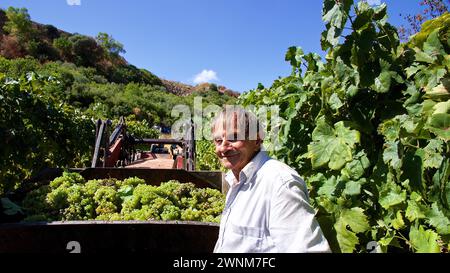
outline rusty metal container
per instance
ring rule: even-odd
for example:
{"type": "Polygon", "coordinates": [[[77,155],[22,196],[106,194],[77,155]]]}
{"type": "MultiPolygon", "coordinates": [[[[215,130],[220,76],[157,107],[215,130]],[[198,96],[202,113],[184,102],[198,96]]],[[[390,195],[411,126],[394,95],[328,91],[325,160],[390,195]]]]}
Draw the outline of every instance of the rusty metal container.
{"type": "MultiPolygon", "coordinates": [[[[97,253],[114,252],[137,253],[208,253],[212,252],[218,236],[219,225],[214,223],[205,223],[189,221],[68,221],[64,222],[38,222],[30,223],[12,222],[0,224],[0,253],[97,253]]],[[[137,169],[115,168],[87,168],[68,170],[78,172],[87,180],[91,179],[112,178],[123,179],[136,176],[145,180],[148,184],[157,185],[168,180],[175,179],[183,183],[192,182],[198,187],[208,187],[222,190],[222,174],[218,172],[193,172],[175,169],[137,169]]],[[[62,174],[63,170],[59,169],[49,169],[29,181],[30,188],[47,183],[62,174]]],[[[20,192],[15,198],[19,198],[26,192],[20,192]]]]}
{"type": "Polygon", "coordinates": [[[187,221],[119,221],[112,222],[98,221],[69,221],[61,222],[11,223],[0,225],[0,253],[105,253],[109,252],[138,253],[211,253],[218,236],[218,224],[187,221]]]}

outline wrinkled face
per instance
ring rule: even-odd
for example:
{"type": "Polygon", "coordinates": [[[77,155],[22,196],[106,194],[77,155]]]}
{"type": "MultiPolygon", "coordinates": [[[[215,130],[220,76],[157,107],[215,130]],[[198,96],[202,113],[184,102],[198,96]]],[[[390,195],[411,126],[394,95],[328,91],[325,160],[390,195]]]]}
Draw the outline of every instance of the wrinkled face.
{"type": "Polygon", "coordinates": [[[215,146],[215,150],[216,154],[220,160],[222,165],[226,168],[232,170],[236,177],[244,167],[248,164],[255,154],[260,148],[262,140],[236,140],[236,136],[237,134],[236,130],[229,130],[233,132],[228,132],[222,128],[216,127],[213,133],[213,138],[215,146]]]}

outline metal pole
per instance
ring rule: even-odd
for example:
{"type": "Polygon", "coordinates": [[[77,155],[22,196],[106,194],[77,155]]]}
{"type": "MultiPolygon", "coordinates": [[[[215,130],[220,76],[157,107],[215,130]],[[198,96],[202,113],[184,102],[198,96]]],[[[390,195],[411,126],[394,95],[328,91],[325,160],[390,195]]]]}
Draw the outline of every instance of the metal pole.
{"type": "Polygon", "coordinates": [[[99,156],[100,148],[103,137],[105,127],[105,123],[99,120],[101,125],[100,126],[97,134],[95,148],[93,158],[91,163],[91,167],[94,168],[97,166],[98,156],[99,156]]]}

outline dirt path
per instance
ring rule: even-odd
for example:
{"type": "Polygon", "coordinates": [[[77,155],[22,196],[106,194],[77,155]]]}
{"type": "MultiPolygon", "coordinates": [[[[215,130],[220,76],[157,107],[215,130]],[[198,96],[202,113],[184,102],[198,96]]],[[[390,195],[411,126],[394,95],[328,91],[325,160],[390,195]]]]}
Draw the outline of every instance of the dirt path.
{"type": "Polygon", "coordinates": [[[144,154],[141,159],[138,160],[127,166],[125,167],[128,168],[142,168],[163,169],[169,169],[173,168],[174,162],[170,154],[158,154],[151,153],[147,154],[144,154]]]}

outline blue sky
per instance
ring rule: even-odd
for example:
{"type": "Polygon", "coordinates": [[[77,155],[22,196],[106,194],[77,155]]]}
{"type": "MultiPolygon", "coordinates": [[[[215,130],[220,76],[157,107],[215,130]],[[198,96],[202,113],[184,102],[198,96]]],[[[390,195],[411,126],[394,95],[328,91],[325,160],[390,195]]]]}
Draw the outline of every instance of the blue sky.
{"type": "MultiPolygon", "coordinates": [[[[284,58],[287,48],[294,45],[302,47],[305,52],[313,52],[321,54],[320,43],[320,34],[325,29],[321,18],[322,0],[316,0],[126,0],[2,0],[0,7],[4,9],[10,6],[27,8],[32,20],[45,24],[51,24],[65,31],[92,36],[96,36],[99,32],[106,32],[123,44],[126,51],[123,55],[131,64],[148,70],[162,78],[194,85],[197,81],[206,80],[242,92],[255,88],[259,82],[269,87],[275,79],[289,75],[291,68],[284,58]]],[[[386,0],[391,23],[397,26],[405,23],[399,14],[416,13],[419,8],[418,0],[386,0]]],[[[374,3],[381,0],[369,0],[374,3]]]]}

